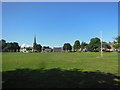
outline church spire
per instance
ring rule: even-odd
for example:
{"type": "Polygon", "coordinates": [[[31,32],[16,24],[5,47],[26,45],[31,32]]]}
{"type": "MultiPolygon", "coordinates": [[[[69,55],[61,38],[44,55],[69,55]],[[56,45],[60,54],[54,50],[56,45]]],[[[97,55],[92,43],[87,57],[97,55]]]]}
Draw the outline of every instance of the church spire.
{"type": "Polygon", "coordinates": [[[34,50],[38,49],[37,48],[36,38],[36,34],[34,37],[33,49],[34,50]]]}
{"type": "Polygon", "coordinates": [[[34,43],[36,43],[36,34],[34,37],[34,43]]]}

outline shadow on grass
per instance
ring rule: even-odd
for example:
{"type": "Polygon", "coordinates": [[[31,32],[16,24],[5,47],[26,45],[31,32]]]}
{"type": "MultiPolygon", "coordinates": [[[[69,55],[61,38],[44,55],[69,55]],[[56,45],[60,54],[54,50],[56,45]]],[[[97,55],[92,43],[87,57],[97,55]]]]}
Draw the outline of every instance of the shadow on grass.
{"type": "Polygon", "coordinates": [[[94,72],[89,72],[76,69],[68,70],[64,70],[57,68],[48,70],[41,69],[37,70],[23,69],[18,69],[14,71],[10,71],[4,72],[2,73],[3,79],[2,83],[3,87],[3,89],[6,88],[118,88],[118,87],[120,84],[119,82],[118,84],[119,77],[109,73],[103,73],[98,71],[94,72]]]}

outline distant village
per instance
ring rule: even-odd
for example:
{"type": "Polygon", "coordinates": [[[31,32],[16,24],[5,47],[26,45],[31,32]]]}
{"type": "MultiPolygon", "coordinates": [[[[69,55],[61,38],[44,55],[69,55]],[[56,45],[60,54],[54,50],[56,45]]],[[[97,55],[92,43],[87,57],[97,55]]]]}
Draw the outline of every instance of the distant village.
{"type": "MultiPolygon", "coordinates": [[[[35,35],[34,40],[33,47],[29,46],[25,44],[24,43],[21,47],[20,45],[20,52],[25,52],[23,53],[27,52],[25,53],[30,52],[38,52],[36,51],[41,52],[88,52],[87,48],[85,46],[82,50],[81,48],[76,51],[76,49],[75,51],[73,47],[71,47],[71,50],[66,50],[62,47],[54,47],[52,48],[48,46],[43,46],[43,47],[36,43],[36,37],[35,35]],[[37,46],[39,46],[38,50],[37,47],[37,46]]],[[[109,42],[108,44],[110,47],[111,48],[106,48],[106,49],[103,47],[103,50],[104,52],[104,48],[106,53],[107,52],[116,52],[120,51],[120,49],[119,48],[115,48],[114,46],[116,43],[114,40],[113,42],[109,42]]]]}
{"type": "Polygon", "coordinates": [[[57,47],[51,48],[48,46],[43,46],[43,47],[39,44],[36,43],[36,36],[34,36],[34,40],[33,47],[29,46],[25,44],[21,45],[20,48],[20,52],[38,52],[36,51],[41,52],[63,52],[63,50],[64,52],[63,47],[57,47]],[[36,47],[40,46],[39,47],[39,48],[36,47]]]}
{"type": "Polygon", "coordinates": [[[115,38],[115,41],[107,43],[108,42],[103,42],[102,40],[102,43],[100,39],[96,37],[91,39],[90,42],[91,43],[81,42],[81,44],[79,40],[76,40],[73,46],[70,45],[70,43],[66,43],[61,47],[54,47],[52,48],[48,46],[42,46],[39,44],[37,44],[36,40],[36,36],[34,36],[34,39],[33,46],[28,46],[30,45],[22,44],[20,47],[19,44],[16,42],[6,42],[6,41],[2,39],[1,41],[0,39],[0,52],[21,52],[25,53],[32,52],[101,52],[101,50],[105,52],[120,52],[120,43],[117,42],[120,42],[120,36],[115,38]]]}

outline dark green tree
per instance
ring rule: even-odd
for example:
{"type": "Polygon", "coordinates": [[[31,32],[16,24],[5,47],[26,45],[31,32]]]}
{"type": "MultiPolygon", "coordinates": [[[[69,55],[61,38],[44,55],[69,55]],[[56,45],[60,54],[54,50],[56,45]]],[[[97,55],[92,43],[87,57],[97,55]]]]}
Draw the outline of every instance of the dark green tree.
{"type": "Polygon", "coordinates": [[[33,49],[29,47],[25,49],[27,50],[28,51],[32,50],[33,49]]]}
{"type": "Polygon", "coordinates": [[[119,43],[120,43],[120,36],[119,36],[114,39],[119,43]]]}
{"type": "Polygon", "coordinates": [[[74,50],[75,51],[79,51],[79,50],[81,46],[80,45],[80,41],[78,40],[76,40],[73,46],[74,50]]]}
{"type": "Polygon", "coordinates": [[[36,49],[38,52],[41,52],[42,48],[43,47],[39,44],[37,44],[36,49]]]}
{"type": "Polygon", "coordinates": [[[43,46],[43,52],[45,49],[49,49],[51,47],[47,46],[43,46]]]}
{"type": "Polygon", "coordinates": [[[0,39],[0,51],[5,52],[15,52],[20,50],[20,47],[18,43],[16,42],[7,42],[6,44],[6,41],[2,39],[1,41],[0,39]],[[2,49],[2,50],[1,51],[1,49],[2,49]]]}
{"type": "Polygon", "coordinates": [[[20,48],[17,42],[13,42],[12,45],[13,43],[12,47],[13,45],[12,49],[13,47],[14,52],[19,51],[18,49],[20,48]]]}
{"type": "Polygon", "coordinates": [[[17,42],[9,42],[11,43],[6,43],[6,50],[9,52],[14,52],[19,51],[20,48],[17,42]]]}
{"type": "Polygon", "coordinates": [[[111,46],[106,42],[102,42],[102,47],[103,49],[101,50],[106,51],[106,49],[111,49],[111,46]]]}
{"type": "Polygon", "coordinates": [[[92,51],[89,45],[90,44],[86,45],[87,52],[88,51],[92,51]]]}
{"type": "Polygon", "coordinates": [[[8,43],[10,42],[6,43],[6,48],[8,52],[13,52],[14,50],[14,48],[13,43],[8,43]]]}
{"type": "Polygon", "coordinates": [[[81,50],[85,49],[88,44],[86,42],[82,42],[81,45],[81,50]]]}
{"type": "Polygon", "coordinates": [[[5,51],[6,43],[7,42],[3,39],[1,40],[0,41],[0,51],[5,51]]]}
{"type": "Polygon", "coordinates": [[[63,47],[63,50],[66,51],[67,51],[67,52],[72,50],[72,45],[71,47],[70,43],[65,43],[63,47]]]}
{"type": "Polygon", "coordinates": [[[107,49],[111,49],[111,46],[106,42],[102,42],[102,48],[107,49]]]}
{"type": "Polygon", "coordinates": [[[87,45],[87,50],[90,51],[100,51],[100,47],[101,43],[100,45],[100,39],[96,37],[97,38],[92,38],[90,41],[89,45],[87,45]]]}

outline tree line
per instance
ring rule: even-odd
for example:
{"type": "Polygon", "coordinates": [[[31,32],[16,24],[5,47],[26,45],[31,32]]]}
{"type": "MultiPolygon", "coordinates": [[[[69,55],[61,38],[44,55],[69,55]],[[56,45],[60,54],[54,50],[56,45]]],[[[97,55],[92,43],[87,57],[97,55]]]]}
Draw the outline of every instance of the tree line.
{"type": "Polygon", "coordinates": [[[116,49],[120,49],[120,36],[119,36],[114,39],[117,41],[115,45],[114,43],[113,47],[116,49]]]}
{"type": "MultiPolygon", "coordinates": [[[[73,52],[85,51],[96,52],[100,51],[101,47],[101,40],[97,37],[93,38],[92,38],[89,43],[83,42],[79,43],[81,42],[78,40],[75,41],[73,47],[70,43],[66,43],[63,45],[63,49],[66,53],[67,52],[75,51],[73,52]]],[[[6,41],[2,39],[1,41],[0,39],[0,52],[19,52],[20,51],[20,47],[18,43],[16,42],[6,42],[6,41]]],[[[118,36],[117,38],[116,36],[113,47],[116,49],[120,49],[120,36],[118,36]]],[[[103,51],[106,51],[107,49],[111,49],[111,46],[106,42],[102,42],[103,51]]],[[[37,48],[36,48],[40,53],[41,51],[42,46],[41,45],[37,45],[37,48]]],[[[27,48],[29,51],[29,49],[32,50],[31,48],[27,48]]]]}
{"type": "Polygon", "coordinates": [[[1,41],[0,39],[0,52],[19,52],[20,51],[20,47],[18,43],[16,42],[6,42],[6,41],[2,39],[1,41]]]}
{"type": "MultiPolygon", "coordinates": [[[[82,42],[81,45],[79,40],[77,40],[75,41],[73,46],[69,45],[71,44],[69,43],[65,43],[63,46],[63,50],[68,51],[66,52],[73,51],[78,52],[81,51],[86,51],[95,52],[99,52],[101,49],[101,40],[99,38],[95,37],[96,38],[92,38],[90,41],[90,43],[82,42]],[[73,48],[73,49],[72,51],[72,46],[73,48]]],[[[117,38],[116,36],[113,47],[116,49],[120,49],[120,36],[118,36],[117,38]]],[[[102,42],[102,45],[103,51],[106,51],[107,49],[111,49],[111,46],[106,42],[102,42]]]]}

